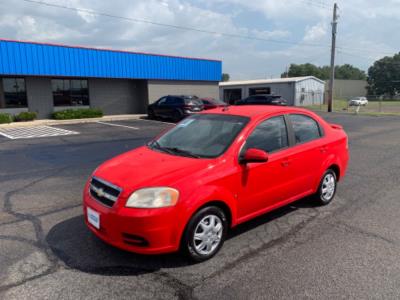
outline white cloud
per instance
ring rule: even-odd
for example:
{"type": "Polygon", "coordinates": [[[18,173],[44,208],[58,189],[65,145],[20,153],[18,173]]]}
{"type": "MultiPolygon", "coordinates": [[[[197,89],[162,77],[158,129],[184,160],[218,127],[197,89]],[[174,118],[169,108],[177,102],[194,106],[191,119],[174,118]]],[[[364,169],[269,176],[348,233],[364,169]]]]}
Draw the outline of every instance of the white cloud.
{"type": "MultiPolygon", "coordinates": [[[[51,3],[93,10],[113,15],[181,26],[197,28],[208,31],[230,33],[237,35],[253,36],[259,39],[293,41],[295,44],[227,37],[220,34],[209,34],[163,27],[139,22],[131,22],[124,20],[29,3],[19,0],[2,0],[0,4],[0,36],[4,38],[82,45],[168,54],[214,58],[223,60],[224,71],[231,73],[233,78],[255,78],[281,74],[288,64],[310,62],[321,64],[329,64],[330,26],[331,10],[309,3],[321,1],[299,0],[266,0],[262,1],[234,0],[158,0],[136,1],[115,0],[109,1],[87,0],[43,0],[51,3]],[[322,44],[325,47],[311,47],[303,44],[322,44]]],[[[338,46],[364,49],[365,52],[342,48],[342,51],[354,56],[338,53],[338,61],[352,63],[365,69],[376,58],[387,52],[399,51],[400,36],[396,35],[398,28],[400,0],[390,0],[378,3],[373,0],[340,0],[339,5],[338,46]],[[359,59],[353,55],[365,57],[359,59]]]]}
{"type": "Polygon", "coordinates": [[[327,28],[326,23],[319,23],[315,25],[310,27],[311,26],[307,26],[306,28],[306,32],[304,37],[304,41],[309,42],[317,41],[326,36],[327,32],[327,28]]]}

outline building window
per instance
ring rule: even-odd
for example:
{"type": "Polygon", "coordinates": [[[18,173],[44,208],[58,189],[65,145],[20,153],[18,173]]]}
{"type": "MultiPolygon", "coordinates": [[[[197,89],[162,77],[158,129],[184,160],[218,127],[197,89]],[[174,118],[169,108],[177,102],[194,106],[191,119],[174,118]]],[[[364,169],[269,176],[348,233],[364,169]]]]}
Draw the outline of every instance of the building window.
{"type": "Polygon", "coordinates": [[[236,101],[241,99],[242,97],[242,89],[224,89],[223,99],[224,101],[225,102],[229,104],[234,104],[236,101]]]}
{"type": "Polygon", "coordinates": [[[87,80],[75,79],[52,79],[52,86],[54,106],[89,106],[89,100],[88,87],[87,80]]]}
{"type": "Polygon", "coordinates": [[[251,96],[263,94],[271,94],[271,88],[269,87],[260,87],[256,88],[249,88],[249,96],[251,96]]]}
{"type": "Polygon", "coordinates": [[[24,78],[3,78],[2,81],[4,97],[0,97],[0,108],[27,108],[27,100],[25,82],[24,78]]]}

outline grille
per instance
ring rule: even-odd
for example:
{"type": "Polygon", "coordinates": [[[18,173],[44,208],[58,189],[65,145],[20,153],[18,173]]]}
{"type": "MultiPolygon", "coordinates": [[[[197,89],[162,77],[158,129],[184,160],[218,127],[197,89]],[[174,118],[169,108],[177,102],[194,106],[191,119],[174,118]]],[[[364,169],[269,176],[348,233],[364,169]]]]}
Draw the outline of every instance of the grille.
{"type": "Polygon", "coordinates": [[[91,181],[90,187],[89,190],[92,197],[104,205],[110,207],[112,207],[117,200],[121,192],[121,188],[118,187],[110,183],[98,178],[94,177],[93,177],[91,181]]]}

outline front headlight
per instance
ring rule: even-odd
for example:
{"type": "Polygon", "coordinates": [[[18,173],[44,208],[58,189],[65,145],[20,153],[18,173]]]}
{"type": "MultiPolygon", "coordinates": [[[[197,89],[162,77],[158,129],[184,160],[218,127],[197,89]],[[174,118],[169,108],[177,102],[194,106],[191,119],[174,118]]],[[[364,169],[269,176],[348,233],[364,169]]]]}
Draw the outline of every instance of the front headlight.
{"type": "Polygon", "coordinates": [[[136,191],[131,194],[126,203],[126,207],[143,208],[159,208],[164,207],[173,206],[177,203],[179,195],[178,191],[172,188],[166,187],[155,187],[153,188],[144,188],[136,191]]]}

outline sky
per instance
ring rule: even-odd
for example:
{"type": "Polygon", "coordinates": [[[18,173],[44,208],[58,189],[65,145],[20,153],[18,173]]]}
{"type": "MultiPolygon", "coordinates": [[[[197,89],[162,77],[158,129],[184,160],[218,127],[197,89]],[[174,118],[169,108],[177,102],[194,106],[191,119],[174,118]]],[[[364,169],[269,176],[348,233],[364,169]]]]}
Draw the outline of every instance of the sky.
{"type": "MultiPolygon", "coordinates": [[[[328,65],[330,61],[330,48],[333,1],[327,0],[176,0],[0,0],[0,38],[66,44],[164,54],[217,59],[223,61],[223,72],[229,73],[232,79],[238,80],[279,77],[291,63],[312,63],[318,65],[328,65]],[[142,22],[138,20],[167,24],[179,27],[190,27],[201,31],[185,30],[142,22]],[[36,2],[44,2],[56,5],[78,9],[74,10],[40,4],[36,2]],[[106,15],[119,16],[114,18],[106,15]]],[[[369,66],[376,60],[400,52],[400,0],[338,0],[339,11],[336,64],[348,63],[367,71],[369,66]]]]}

